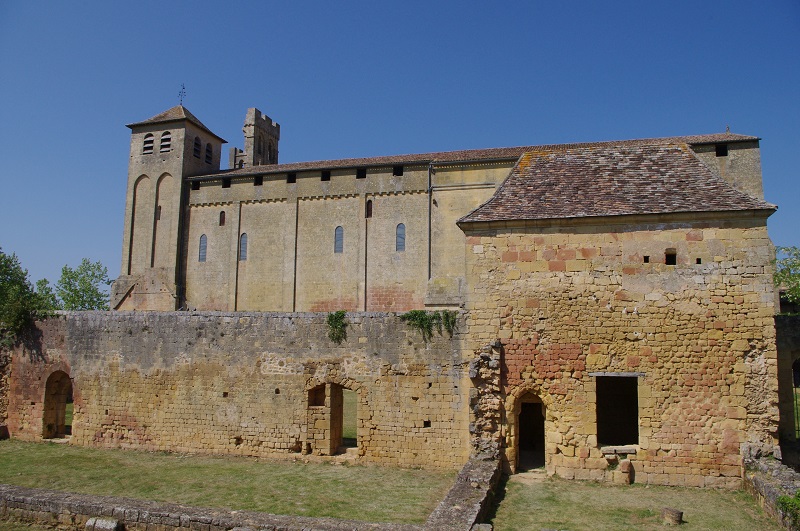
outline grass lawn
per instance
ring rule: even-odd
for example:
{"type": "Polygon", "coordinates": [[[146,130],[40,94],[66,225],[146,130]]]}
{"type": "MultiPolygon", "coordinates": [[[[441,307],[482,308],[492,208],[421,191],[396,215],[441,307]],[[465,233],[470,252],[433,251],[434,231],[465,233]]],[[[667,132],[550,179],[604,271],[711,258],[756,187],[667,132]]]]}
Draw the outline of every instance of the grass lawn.
{"type": "Polygon", "coordinates": [[[289,515],[324,516],[380,522],[422,523],[446,493],[455,477],[455,472],[417,470],[323,463],[309,463],[237,457],[212,457],[119,450],[99,450],[52,443],[27,443],[14,440],[0,441],[0,483],[90,494],[118,496],[171,502],[194,506],[249,510],[289,515]]]}
{"type": "Polygon", "coordinates": [[[549,478],[537,482],[528,480],[522,475],[512,476],[500,492],[501,500],[491,521],[497,531],[534,529],[603,530],[665,530],[661,517],[661,508],[670,507],[683,511],[685,524],[679,527],[686,530],[740,530],[779,531],[784,529],[763,512],[752,497],[741,491],[633,485],[623,486],[549,478]]]}

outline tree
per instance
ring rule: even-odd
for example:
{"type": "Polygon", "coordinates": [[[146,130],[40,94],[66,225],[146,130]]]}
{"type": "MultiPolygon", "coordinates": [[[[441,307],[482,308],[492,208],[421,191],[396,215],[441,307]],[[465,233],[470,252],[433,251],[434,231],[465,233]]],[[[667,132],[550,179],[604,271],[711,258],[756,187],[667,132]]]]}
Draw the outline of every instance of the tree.
{"type": "Polygon", "coordinates": [[[110,284],[107,268],[100,262],[92,262],[88,258],[84,258],[79,266],[73,269],[66,265],[62,269],[62,275],[56,285],[56,293],[64,310],[108,310],[108,296],[103,289],[110,284]]]}
{"type": "Polygon", "coordinates": [[[50,311],[59,310],[63,308],[47,278],[44,278],[37,281],[35,286],[35,290],[41,302],[46,309],[50,311]]]}
{"type": "Polygon", "coordinates": [[[775,285],[785,289],[785,297],[791,302],[796,304],[800,303],[800,248],[796,247],[781,247],[777,247],[778,257],[776,261],[776,270],[774,276],[775,285]]]}
{"type": "Polygon", "coordinates": [[[50,309],[46,301],[35,291],[28,278],[28,271],[22,268],[15,254],[7,255],[0,248],[0,347],[9,347],[13,345],[18,335],[26,325],[36,318],[46,316],[50,309]]]}

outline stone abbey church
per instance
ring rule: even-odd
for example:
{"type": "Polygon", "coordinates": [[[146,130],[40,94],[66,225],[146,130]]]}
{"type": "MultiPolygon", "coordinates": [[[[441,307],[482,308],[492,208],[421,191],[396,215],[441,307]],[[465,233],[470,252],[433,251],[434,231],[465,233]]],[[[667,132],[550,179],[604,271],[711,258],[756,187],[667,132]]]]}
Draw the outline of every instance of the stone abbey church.
{"type": "Polygon", "coordinates": [[[229,170],[220,170],[224,142],[182,105],[148,119],[128,125],[132,131],[120,275],[112,287],[111,312],[70,312],[37,324],[35,338],[14,350],[6,394],[8,431],[22,440],[65,436],[64,404],[70,392],[76,406],[69,442],[80,445],[267,456],[348,454],[362,461],[401,466],[460,468],[471,456],[497,460],[508,472],[536,465],[567,478],[694,486],[739,486],[745,457],[778,452],[778,432],[795,432],[779,415],[773,251],[765,223],[776,207],[763,199],[758,138],[730,133],[621,141],[500,148],[279,164],[280,126],[255,108],[246,112],[243,149],[229,150],[229,170]],[[398,315],[409,310],[456,311],[457,329],[425,338],[398,315]],[[346,338],[338,343],[328,338],[327,312],[346,310],[346,338]],[[342,429],[347,415],[354,415],[357,434],[347,449],[342,429]],[[347,392],[355,396],[354,414],[342,405],[347,392]]]}

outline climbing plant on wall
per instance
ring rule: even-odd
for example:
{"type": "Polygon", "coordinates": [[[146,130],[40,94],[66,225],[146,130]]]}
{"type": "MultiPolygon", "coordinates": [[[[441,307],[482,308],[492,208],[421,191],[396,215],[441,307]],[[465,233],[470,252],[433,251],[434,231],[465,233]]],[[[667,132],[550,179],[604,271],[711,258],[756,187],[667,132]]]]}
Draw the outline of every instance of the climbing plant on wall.
{"type": "Polygon", "coordinates": [[[399,318],[413,328],[419,330],[423,337],[423,340],[427,342],[431,339],[434,329],[441,335],[443,328],[451,338],[456,328],[458,314],[456,311],[444,310],[433,311],[417,310],[412,310],[399,316],[399,318]]]}
{"type": "Polygon", "coordinates": [[[343,343],[347,336],[347,330],[346,312],[343,310],[330,313],[327,316],[328,335],[329,339],[337,344],[343,343]]]}

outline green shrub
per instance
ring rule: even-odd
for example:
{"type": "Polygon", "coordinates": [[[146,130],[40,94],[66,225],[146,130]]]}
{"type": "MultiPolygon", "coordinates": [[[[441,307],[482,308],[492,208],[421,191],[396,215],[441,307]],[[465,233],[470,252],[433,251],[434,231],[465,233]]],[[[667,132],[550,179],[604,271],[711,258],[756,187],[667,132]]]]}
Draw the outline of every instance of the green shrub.
{"type": "Polygon", "coordinates": [[[424,341],[429,341],[432,336],[434,329],[441,335],[443,327],[451,338],[456,329],[458,313],[455,311],[443,310],[430,312],[423,310],[412,310],[399,316],[400,319],[421,332],[424,341]]]}
{"type": "Polygon", "coordinates": [[[337,344],[341,344],[347,337],[347,328],[348,324],[346,320],[346,312],[343,310],[330,313],[327,316],[328,335],[329,339],[337,344]]]}

